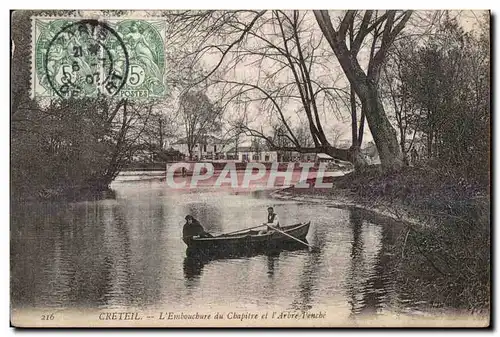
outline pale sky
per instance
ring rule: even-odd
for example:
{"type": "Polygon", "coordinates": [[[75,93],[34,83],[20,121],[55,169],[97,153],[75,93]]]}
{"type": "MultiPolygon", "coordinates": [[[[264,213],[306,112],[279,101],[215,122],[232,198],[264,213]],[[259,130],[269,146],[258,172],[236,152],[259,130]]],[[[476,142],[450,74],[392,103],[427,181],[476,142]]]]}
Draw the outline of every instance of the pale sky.
{"type": "MultiPolygon", "coordinates": [[[[229,81],[239,81],[256,84],[270,90],[284,85],[292,79],[292,73],[289,69],[280,73],[280,76],[276,77],[272,86],[262,84],[266,74],[276,70],[281,64],[268,58],[259,64],[254,64],[256,57],[246,56],[238,64],[229,71],[223,73],[222,79],[229,81]]],[[[313,65],[311,72],[311,78],[315,79],[324,85],[347,89],[347,81],[327,42],[323,39],[316,55],[323,53],[327,56],[321,60],[322,66],[313,65]]],[[[351,140],[349,109],[339,101],[338,106],[334,108],[324,105],[321,100],[318,100],[319,109],[323,126],[328,136],[332,137],[332,132],[341,132],[340,141],[347,141],[351,140]]],[[[264,109],[256,103],[247,106],[247,112],[251,125],[259,129],[263,128],[264,132],[270,130],[271,118],[276,122],[277,114],[275,111],[270,117],[269,108],[264,109]]],[[[315,44],[320,41],[322,34],[317,25],[312,11],[308,11],[304,19],[305,31],[310,31],[310,35],[305,33],[301,35],[301,42],[304,47],[310,40],[315,44]]],[[[300,100],[294,99],[281,105],[286,117],[290,119],[291,124],[297,125],[308,122],[303,111],[298,117],[296,111],[302,107],[300,100]]],[[[459,15],[460,21],[466,30],[474,30],[477,26],[478,20],[485,11],[451,11],[450,16],[459,15]]],[[[419,27],[421,18],[433,11],[416,11],[405,29],[418,33],[423,28],[419,27]]],[[[209,68],[216,64],[219,60],[218,54],[204,56],[203,61],[205,67],[209,68]]],[[[369,47],[364,46],[358,56],[362,66],[366,67],[369,47]]],[[[261,31],[268,39],[281,38],[272,36],[274,26],[266,25],[261,31]]],[[[364,144],[371,141],[372,137],[367,124],[365,124],[364,144]]],[[[253,36],[251,48],[265,45],[253,36]]],[[[332,22],[336,22],[343,12],[331,12],[332,22]]],[[[236,106],[230,106],[226,117],[231,120],[231,113],[236,111],[236,106]]],[[[220,93],[216,88],[208,92],[211,97],[217,97],[220,93]]],[[[227,57],[222,66],[226,66],[231,63],[232,57],[227,57]]],[[[257,91],[252,91],[254,98],[263,96],[257,91]]],[[[276,43],[282,43],[279,39],[276,43]]]]}
{"type": "MultiPolygon", "coordinates": [[[[314,64],[311,70],[311,77],[325,86],[332,86],[343,89],[348,89],[347,81],[329,45],[324,39],[319,43],[322,38],[322,34],[311,11],[303,12],[305,16],[302,26],[306,32],[301,34],[301,42],[304,48],[309,43],[320,46],[314,56],[323,55],[322,59],[317,61],[322,65],[314,64]]],[[[254,64],[255,56],[247,56],[242,59],[229,71],[223,69],[234,61],[233,55],[228,55],[221,66],[220,78],[229,81],[240,81],[258,85],[268,90],[282,87],[293,80],[291,70],[282,71],[279,76],[275,77],[273,85],[266,85],[262,83],[269,73],[276,70],[280,66],[278,62],[268,59],[259,64],[254,64]]],[[[350,114],[347,100],[343,101],[337,100],[337,106],[330,106],[324,103],[321,95],[317,101],[323,127],[329,139],[338,138],[342,141],[349,142],[351,137],[350,114]],[[335,133],[341,134],[337,137],[333,137],[335,133]]],[[[270,135],[271,123],[277,123],[277,112],[270,109],[269,103],[264,107],[255,102],[247,106],[247,114],[250,125],[270,135]]],[[[298,97],[279,104],[291,125],[307,125],[307,120],[304,112],[296,113],[303,107],[298,97]]],[[[478,21],[485,11],[460,11],[454,10],[449,12],[451,16],[459,15],[460,21],[466,30],[473,30],[478,26],[478,21]]],[[[422,30],[421,24],[426,15],[434,11],[416,11],[405,29],[406,32],[411,31],[418,33],[422,30]]],[[[277,26],[268,24],[263,27],[259,34],[282,46],[281,36],[272,36],[277,26]]],[[[214,52],[212,55],[206,54],[201,60],[201,64],[208,70],[220,60],[220,54],[214,52]]],[[[370,46],[366,46],[360,50],[358,58],[365,68],[370,46]]],[[[208,96],[215,101],[222,92],[220,86],[213,86],[208,91],[208,96]]],[[[225,118],[229,120],[234,120],[234,115],[238,115],[237,108],[234,104],[228,106],[225,118]]],[[[158,11],[135,11],[132,15],[140,17],[154,17],[158,15],[158,11]]],[[[173,97],[164,105],[170,113],[176,110],[177,103],[177,97],[173,97]]],[[[257,39],[252,37],[247,39],[246,46],[253,49],[264,44],[257,39]]],[[[338,22],[344,11],[331,11],[330,14],[334,23],[338,22]]],[[[365,144],[373,139],[366,123],[364,139],[365,144]]],[[[257,90],[249,93],[250,98],[263,97],[257,90]]],[[[216,44],[221,41],[213,41],[207,40],[205,44],[216,44]]],[[[94,11],[95,16],[99,17],[99,11],[94,11]]],[[[81,11],[88,15],[90,11],[81,11]]],[[[269,16],[270,12],[264,14],[269,16]]],[[[298,95],[296,89],[294,94],[298,95]]],[[[365,41],[369,45],[370,41],[365,41]]]]}

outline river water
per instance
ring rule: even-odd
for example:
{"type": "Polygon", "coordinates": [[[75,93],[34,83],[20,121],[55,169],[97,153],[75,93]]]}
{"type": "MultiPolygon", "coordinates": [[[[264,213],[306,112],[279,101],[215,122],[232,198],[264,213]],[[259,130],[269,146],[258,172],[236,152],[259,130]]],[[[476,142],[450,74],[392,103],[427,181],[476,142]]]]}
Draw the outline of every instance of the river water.
{"type": "Polygon", "coordinates": [[[321,204],[310,204],[269,199],[265,193],[249,193],[207,188],[179,190],[168,189],[161,181],[114,182],[115,197],[109,199],[77,202],[56,202],[34,203],[13,206],[11,216],[11,301],[13,310],[28,308],[96,308],[104,310],[131,307],[154,310],[169,308],[182,309],[229,305],[235,310],[274,308],[305,310],[319,306],[328,306],[344,317],[388,312],[420,314],[428,309],[426,302],[411,283],[411,277],[402,275],[398,263],[406,232],[404,225],[388,221],[376,221],[359,210],[340,209],[321,204]],[[186,257],[186,247],[181,238],[184,215],[191,214],[201,222],[209,232],[216,234],[253,226],[266,220],[266,207],[273,204],[282,224],[312,221],[307,240],[320,250],[311,253],[308,249],[200,262],[186,257]]]}

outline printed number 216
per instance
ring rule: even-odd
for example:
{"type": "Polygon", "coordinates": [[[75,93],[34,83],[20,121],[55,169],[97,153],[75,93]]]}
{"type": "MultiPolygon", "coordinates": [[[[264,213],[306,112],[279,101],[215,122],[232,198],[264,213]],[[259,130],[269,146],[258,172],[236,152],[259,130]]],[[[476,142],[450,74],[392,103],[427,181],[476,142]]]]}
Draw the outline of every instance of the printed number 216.
{"type": "Polygon", "coordinates": [[[54,320],[54,314],[52,313],[48,314],[45,314],[41,315],[41,320],[54,320]]]}

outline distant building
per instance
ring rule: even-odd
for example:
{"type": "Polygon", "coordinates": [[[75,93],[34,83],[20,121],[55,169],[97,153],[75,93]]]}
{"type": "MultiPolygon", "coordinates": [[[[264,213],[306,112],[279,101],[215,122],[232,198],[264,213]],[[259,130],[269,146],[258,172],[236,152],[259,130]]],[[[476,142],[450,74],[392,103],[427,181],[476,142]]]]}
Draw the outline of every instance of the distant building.
{"type": "Polygon", "coordinates": [[[295,151],[289,151],[291,152],[283,153],[279,153],[280,161],[284,161],[303,162],[312,162],[316,161],[316,153],[302,153],[295,151]]]}
{"type": "MultiPolygon", "coordinates": [[[[224,146],[225,142],[214,136],[208,135],[206,136],[200,136],[200,141],[195,144],[192,151],[194,160],[209,160],[224,159],[225,155],[223,151],[224,146]]],[[[188,143],[186,137],[177,140],[171,144],[172,148],[180,152],[186,156],[186,158],[189,158],[188,143]]]]}
{"type": "MultiPolygon", "coordinates": [[[[235,146],[234,142],[229,141],[225,141],[213,136],[201,137],[201,141],[194,146],[193,151],[193,160],[219,160],[228,161],[251,162],[336,162],[335,158],[325,153],[302,153],[295,151],[279,151],[270,149],[267,144],[255,144],[250,145],[246,144],[235,146]]],[[[188,159],[189,155],[186,138],[181,138],[171,144],[172,148],[180,152],[188,159]]]]}
{"type": "Polygon", "coordinates": [[[246,162],[278,162],[278,152],[270,149],[266,146],[262,146],[258,148],[254,146],[240,146],[237,148],[231,148],[227,153],[227,155],[232,157],[239,161],[246,162]]]}
{"type": "Polygon", "coordinates": [[[336,160],[333,157],[327,154],[323,153],[317,153],[316,156],[315,161],[318,162],[333,162],[336,160]]]}

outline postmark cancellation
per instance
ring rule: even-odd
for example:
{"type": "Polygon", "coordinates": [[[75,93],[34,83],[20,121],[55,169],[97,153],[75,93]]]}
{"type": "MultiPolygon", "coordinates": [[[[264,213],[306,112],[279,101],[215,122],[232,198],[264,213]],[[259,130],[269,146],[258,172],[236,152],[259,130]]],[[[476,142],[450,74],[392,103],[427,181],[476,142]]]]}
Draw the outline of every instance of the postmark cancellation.
{"type": "Polygon", "coordinates": [[[85,97],[96,98],[100,96],[137,100],[163,98],[166,92],[165,77],[166,62],[165,51],[165,21],[160,19],[140,18],[128,18],[32,17],[32,70],[31,97],[36,98],[81,98],[85,97]]]}

